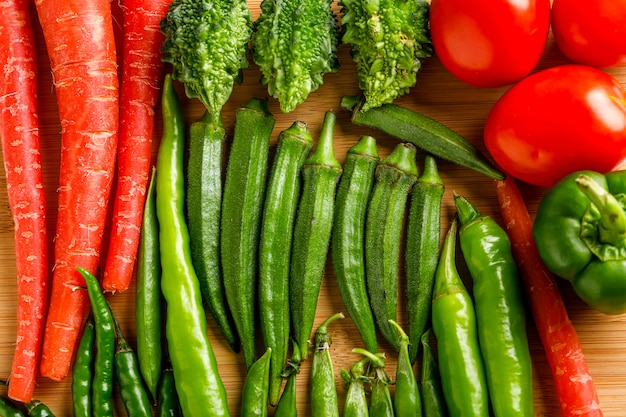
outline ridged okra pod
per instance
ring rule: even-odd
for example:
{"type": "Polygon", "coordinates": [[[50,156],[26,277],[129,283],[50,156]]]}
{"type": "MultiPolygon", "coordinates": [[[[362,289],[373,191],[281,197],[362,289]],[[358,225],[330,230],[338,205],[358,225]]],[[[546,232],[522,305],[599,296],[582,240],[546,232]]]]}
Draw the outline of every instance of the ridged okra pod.
{"type": "Polygon", "coordinates": [[[278,402],[282,380],[282,370],[286,364],[290,330],[289,287],[289,275],[294,223],[302,184],[301,168],[313,145],[313,140],[305,123],[297,120],[279,135],[275,156],[269,176],[263,212],[259,250],[259,289],[258,294],[262,333],[265,346],[272,348],[272,357],[270,361],[270,386],[269,403],[274,406],[278,402]]]}
{"type": "Polygon", "coordinates": [[[220,231],[222,196],[222,170],[223,144],[225,140],[225,130],[220,117],[215,117],[207,110],[201,120],[193,123],[190,128],[188,138],[188,155],[186,181],[186,214],[189,231],[192,262],[197,275],[204,304],[215,320],[225,339],[234,351],[239,351],[239,341],[225,297],[220,256],[220,231]]]}
{"type": "Polygon", "coordinates": [[[406,249],[405,254],[407,311],[409,327],[409,356],[412,364],[416,361],[420,344],[418,343],[430,320],[432,296],[435,274],[439,258],[441,242],[441,205],[445,187],[439,175],[435,158],[427,153],[425,157],[423,171],[412,188],[407,225],[406,249]]]}
{"type": "Polygon", "coordinates": [[[342,176],[340,180],[336,196],[334,221],[331,242],[331,250],[332,262],[339,291],[349,316],[359,332],[367,350],[376,353],[378,349],[375,323],[369,303],[365,273],[365,224],[368,201],[375,179],[375,172],[379,162],[379,156],[376,146],[376,140],[371,136],[363,136],[348,150],[342,176]]]}
{"type": "Polygon", "coordinates": [[[398,351],[400,339],[396,330],[389,322],[390,319],[395,321],[397,316],[399,281],[399,259],[402,241],[402,231],[409,193],[418,176],[418,170],[416,162],[416,147],[408,143],[402,143],[397,145],[389,155],[380,162],[376,171],[376,179],[368,206],[365,233],[366,278],[371,308],[379,330],[386,340],[398,351]]]}
{"type": "Polygon", "coordinates": [[[333,220],[336,188],[342,169],[334,154],[333,139],[336,116],[331,110],[325,113],[321,134],[316,149],[305,162],[302,168],[303,187],[294,228],[289,289],[291,316],[295,342],[297,343],[301,353],[301,359],[306,360],[308,353],[308,346],[314,322],[317,304],[330,242],[333,220]]]}
{"type": "Polygon", "coordinates": [[[255,312],[257,296],[257,255],[260,233],[262,211],[265,193],[270,141],[275,122],[266,100],[253,99],[237,110],[233,138],[228,163],[223,193],[221,225],[221,258],[226,298],[239,336],[246,365],[249,369],[255,361],[255,312]]]}

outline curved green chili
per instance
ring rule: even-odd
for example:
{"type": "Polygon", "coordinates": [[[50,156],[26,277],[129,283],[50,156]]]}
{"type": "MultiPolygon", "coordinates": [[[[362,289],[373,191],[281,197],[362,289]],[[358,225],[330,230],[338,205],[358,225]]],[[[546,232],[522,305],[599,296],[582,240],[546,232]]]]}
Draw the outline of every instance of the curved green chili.
{"type": "Polygon", "coordinates": [[[159,147],[157,159],[156,207],[159,224],[160,255],[162,267],[161,289],[167,304],[166,315],[166,337],[177,390],[183,412],[186,417],[201,416],[228,416],[229,412],[225,388],[220,377],[215,356],[207,334],[206,315],[203,307],[199,284],[192,265],[189,244],[189,235],[185,221],[184,208],[185,201],[183,164],[185,133],[185,127],[181,108],[169,74],[166,74],[162,92],[163,133],[159,147]]]}
{"type": "Polygon", "coordinates": [[[472,300],[458,273],[455,261],[456,235],[458,228],[458,221],[455,217],[445,237],[436,274],[433,294],[432,317],[433,330],[437,338],[440,369],[445,400],[451,415],[460,415],[470,417],[489,417],[488,392],[483,361],[478,340],[476,316],[472,300]]]}
{"type": "Polygon", "coordinates": [[[95,276],[82,267],[77,267],[78,270],[84,279],[86,283],[94,319],[95,331],[95,345],[96,351],[94,361],[94,372],[92,386],[92,406],[93,414],[99,417],[113,417],[113,409],[112,396],[114,380],[114,369],[115,337],[114,326],[113,321],[108,303],[100,287],[99,282],[95,276]]]}
{"type": "Polygon", "coordinates": [[[180,404],[175,385],[173,370],[168,362],[167,366],[163,367],[161,376],[159,381],[157,393],[157,417],[178,417],[182,416],[180,408],[180,404]]]}
{"type": "Polygon", "coordinates": [[[430,320],[433,288],[435,273],[439,259],[441,241],[440,222],[441,214],[441,204],[445,189],[438,172],[436,159],[431,155],[425,155],[423,172],[412,187],[407,226],[406,249],[405,253],[406,275],[406,290],[407,312],[409,331],[409,355],[411,363],[415,363],[418,355],[419,345],[418,341],[425,330],[430,320]]]}
{"type": "Polygon", "coordinates": [[[455,195],[455,201],[461,225],[459,233],[460,246],[473,282],[473,294],[478,327],[479,342],[484,361],[491,402],[496,417],[534,416],[533,402],[532,364],[527,337],[526,324],[526,315],[518,269],[512,254],[511,244],[506,232],[494,219],[479,212],[475,205],[462,196],[455,195]]]}
{"type": "Polygon", "coordinates": [[[269,367],[271,355],[271,348],[267,348],[265,352],[249,369],[245,379],[242,391],[241,411],[240,415],[243,417],[264,417],[268,415],[269,376],[269,367]]]}
{"type": "Polygon", "coordinates": [[[430,344],[430,339],[431,329],[427,329],[423,334],[421,338],[422,350],[421,377],[421,394],[423,414],[429,417],[448,417],[448,411],[443,394],[443,389],[441,383],[441,377],[437,360],[432,351],[430,344]]]}
{"type": "Polygon", "coordinates": [[[48,406],[39,400],[34,399],[25,404],[26,409],[28,417],[56,417],[52,412],[48,406]]]}
{"type": "Polygon", "coordinates": [[[72,383],[71,387],[72,395],[73,417],[90,417],[92,414],[92,394],[93,362],[94,350],[95,330],[93,313],[90,313],[84,326],[80,341],[75,354],[74,364],[72,370],[72,383]]]}
{"type": "Polygon", "coordinates": [[[115,356],[115,369],[117,381],[119,385],[120,394],[128,416],[135,417],[152,417],[152,412],[151,405],[149,397],[144,385],[139,368],[139,364],[135,353],[130,346],[124,336],[120,325],[112,309],[111,309],[115,330],[116,339],[115,356]]]}
{"type": "Polygon", "coordinates": [[[422,409],[420,393],[419,389],[409,356],[409,338],[402,328],[397,322],[390,320],[390,322],[398,331],[400,338],[400,342],[398,359],[396,371],[396,376],[394,400],[394,413],[396,417],[422,417],[422,409]]]}
{"type": "Polygon", "coordinates": [[[333,321],[340,318],[344,318],[343,313],[336,313],[325,320],[316,330],[314,344],[314,350],[311,373],[311,415],[318,417],[327,417],[325,416],[339,417],[339,412],[338,401],[333,368],[332,359],[330,355],[330,346],[332,342],[332,338],[327,329],[328,325],[333,321]]]}
{"type": "Polygon", "coordinates": [[[161,261],[160,263],[158,220],[156,216],[156,170],[153,167],[144,207],[137,261],[135,305],[136,347],[140,371],[153,400],[156,399],[158,382],[161,374],[162,360],[162,323],[161,316],[162,296],[160,284],[161,274],[161,261]]]}

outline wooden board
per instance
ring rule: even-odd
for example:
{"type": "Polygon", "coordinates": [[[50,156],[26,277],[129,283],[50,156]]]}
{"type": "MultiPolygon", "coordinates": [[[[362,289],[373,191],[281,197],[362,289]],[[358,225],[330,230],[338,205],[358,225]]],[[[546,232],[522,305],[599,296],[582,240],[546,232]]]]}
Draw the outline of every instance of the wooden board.
{"type": "MultiPolygon", "coordinates": [[[[580,301],[566,283],[560,282],[570,316],[579,334],[599,396],[606,417],[622,417],[626,393],[626,316],[608,317],[591,310],[580,301]]],[[[482,128],[490,108],[506,89],[479,89],[463,84],[447,73],[435,57],[425,60],[416,85],[409,94],[397,102],[438,120],[463,135],[484,151],[482,128]]],[[[354,67],[346,45],[340,47],[340,72],[326,76],[324,85],[293,113],[282,115],[276,102],[271,99],[271,109],[277,120],[274,137],[298,118],[308,123],[314,136],[318,135],[325,110],[332,109],[337,112],[336,151],[338,159],[343,163],[347,149],[363,134],[372,134],[377,138],[381,156],[386,156],[397,143],[395,139],[351,124],[347,113],[338,108],[341,95],[358,93],[354,67]]],[[[48,199],[48,227],[52,238],[56,217],[56,193],[59,163],[60,128],[50,70],[40,28],[34,21],[38,44],[40,116],[46,190],[48,199]]],[[[16,294],[13,237],[13,225],[5,192],[0,192],[0,379],[9,376],[15,338],[16,294]]],[[[485,213],[500,219],[492,180],[467,169],[440,160],[439,166],[446,188],[443,204],[442,229],[446,230],[454,214],[453,191],[466,195],[485,213]]],[[[559,410],[551,375],[543,350],[531,320],[529,320],[529,335],[534,364],[535,416],[559,416],[559,410]]],[[[209,334],[219,360],[220,374],[226,386],[232,415],[239,415],[240,391],[245,375],[243,356],[231,352],[209,317],[209,334]]],[[[350,318],[332,324],[333,344],[331,349],[341,405],[346,393],[339,376],[339,370],[350,366],[357,358],[349,351],[362,343],[350,318]]],[[[266,97],[266,89],[258,84],[260,73],[254,64],[245,71],[243,84],[236,87],[224,111],[224,122],[232,134],[235,109],[254,97],[266,97]]],[[[34,395],[49,405],[57,416],[71,416],[70,377],[64,381],[54,382],[41,377],[34,395]]],[[[329,262],[318,305],[316,325],[333,313],[345,310],[329,262]]],[[[134,345],[134,285],[126,292],[113,295],[110,300],[130,340],[134,345]]],[[[310,362],[303,366],[298,385],[298,408],[301,416],[308,416],[310,362]]],[[[567,62],[559,52],[551,37],[537,70],[567,62]]],[[[198,101],[184,99],[181,86],[176,85],[183,99],[186,119],[190,122],[199,118],[204,110],[198,101]]],[[[532,214],[545,190],[524,184],[520,184],[532,214]]],[[[381,339],[381,350],[388,354],[388,371],[392,376],[395,371],[396,355],[381,339]]],[[[608,71],[626,85],[626,67],[608,71]]],[[[406,306],[402,297],[398,312],[401,324],[406,324],[406,306]]],[[[157,114],[154,155],[161,131],[161,118],[157,114]]],[[[255,18],[259,12],[259,0],[250,0],[250,6],[255,18]]],[[[116,394],[116,415],[124,415],[123,405],[116,394]]],[[[459,268],[466,279],[468,273],[460,260],[459,268]]],[[[0,181],[0,190],[7,189],[3,175],[0,181]]]]}

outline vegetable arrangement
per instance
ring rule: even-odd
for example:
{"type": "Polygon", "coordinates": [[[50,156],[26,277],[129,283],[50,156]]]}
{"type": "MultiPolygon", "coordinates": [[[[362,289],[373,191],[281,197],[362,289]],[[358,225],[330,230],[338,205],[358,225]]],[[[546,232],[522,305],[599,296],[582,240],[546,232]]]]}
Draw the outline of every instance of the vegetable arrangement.
{"type": "MultiPolygon", "coordinates": [[[[519,256],[508,256],[504,229],[461,196],[444,197],[450,171],[471,167],[503,184],[511,181],[509,169],[495,168],[476,146],[437,121],[413,111],[408,96],[393,104],[411,86],[405,88],[386,104],[363,111],[365,88],[355,79],[360,95],[342,88],[332,105],[350,110],[349,121],[336,120],[333,112],[327,109],[317,147],[301,113],[289,120],[269,112],[274,100],[253,99],[246,104],[226,104],[247,63],[245,47],[197,54],[187,44],[200,39],[244,45],[253,37],[246,3],[231,3],[239,17],[229,23],[224,10],[201,1],[175,1],[169,11],[195,10],[193,20],[163,20],[165,61],[175,69],[162,86],[162,131],[150,188],[145,175],[145,197],[133,202],[141,214],[141,234],[129,239],[130,259],[136,255],[135,331],[125,340],[110,308],[97,284],[98,269],[77,268],[76,275],[84,280],[99,318],[95,324],[89,318],[77,335],[73,398],[77,407],[112,416],[112,383],[120,384],[119,399],[129,414],[150,415],[154,405],[160,415],[228,415],[239,410],[242,415],[265,415],[276,404],[274,415],[295,415],[297,392],[315,415],[339,415],[345,398],[345,415],[411,415],[467,408],[481,416],[491,407],[496,415],[533,415],[529,354],[522,294],[513,280],[515,263],[527,275],[519,256]],[[395,150],[405,150],[411,177],[393,199],[381,198],[383,176],[400,174],[404,165],[391,165],[395,150]],[[328,324],[343,314],[337,313],[321,324],[316,335],[311,331],[334,286],[350,320],[328,324]],[[178,65],[181,84],[189,99],[199,97],[204,105],[201,119],[185,126],[186,117],[196,120],[179,101],[172,80],[178,65]],[[353,124],[356,132],[368,132],[348,152],[335,155],[333,133],[336,121],[341,135],[353,124]],[[347,341],[358,357],[344,378],[351,388],[338,391],[334,362],[353,358],[339,353],[347,341]],[[213,36],[181,36],[172,26],[205,28],[198,16],[226,28],[213,36]],[[450,384],[451,366],[473,368],[464,390],[450,384]],[[302,149],[287,157],[283,141],[295,129],[305,137],[302,149]],[[455,301],[458,294],[465,303],[465,318],[454,327],[446,300],[455,301]],[[449,206],[459,210],[440,253],[440,229],[449,206]],[[195,83],[202,75],[186,78],[191,61],[221,81],[195,83]],[[233,395],[223,377],[237,375],[247,395],[233,395]],[[465,262],[458,272],[453,255],[459,222],[459,240],[465,262]],[[491,274],[503,284],[500,292],[480,286],[491,274]],[[111,334],[118,344],[117,374],[113,377],[112,352],[111,334]],[[468,329],[475,334],[472,349],[459,341],[468,329]],[[91,362],[94,352],[99,367],[93,376],[82,363],[91,362]],[[342,332],[354,325],[361,338],[344,338],[342,332]],[[396,133],[398,127],[430,136],[425,143],[412,133],[396,133]],[[452,298],[441,292],[445,284],[462,291],[452,298]],[[282,160],[294,160],[290,170],[277,173],[282,160]],[[501,242],[495,247],[478,244],[497,235],[501,242]],[[423,175],[419,177],[416,162],[421,151],[424,157],[423,175]],[[462,279],[473,280],[472,294],[464,293],[462,279]],[[495,311],[486,305],[497,300],[508,307],[495,311]],[[502,372],[503,363],[513,363],[519,372],[502,372]],[[173,58],[172,51],[180,46],[188,55],[173,58]],[[301,369],[311,369],[311,380],[299,376],[301,369]],[[257,357],[260,337],[266,345],[264,354],[257,357]],[[285,179],[293,194],[278,190],[285,179]],[[285,201],[285,208],[270,209],[274,201],[285,201]],[[325,267],[328,255],[337,282],[325,267]],[[241,367],[237,367],[239,346],[243,351],[241,367]],[[211,66],[231,62],[227,70],[211,66]],[[462,395],[471,395],[476,401],[459,400],[462,395]],[[234,366],[221,362],[234,357],[234,366]],[[161,335],[161,306],[165,328],[161,335]],[[416,378],[415,363],[423,370],[416,378]],[[440,158],[441,176],[434,158],[440,158]]],[[[601,415],[597,393],[573,327],[560,303],[559,291],[548,285],[545,298],[536,298],[523,280],[537,325],[553,374],[562,415],[574,415],[582,409],[590,415],[601,415]],[[577,358],[563,359],[562,346],[574,349],[577,358]],[[564,327],[557,332],[543,324],[553,320],[564,327]],[[555,312],[556,318],[547,318],[545,311],[555,312]]],[[[583,227],[604,248],[607,240],[619,247],[624,224],[620,181],[606,173],[608,192],[582,179],[588,215],[605,228],[583,227]]],[[[598,310],[621,314],[619,294],[619,279],[611,289],[582,299],[598,310]]],[[[613,272],[620,269],[620,260],[601,261],[600,270],[613,272]]],[[[35,412],[42,404],[36,401],[18,406],[18,412],[35,412]]],[[[124,301],[122,287],[107,295],[115,303],[124,301]]],[[[80,281],[70,285],[71,291],[86,295],[80,281]]],[[[387,55],[373,68],[386,68],[387,55]]],[[[587,283],[586,292],[596,289],[587,283]]]]}

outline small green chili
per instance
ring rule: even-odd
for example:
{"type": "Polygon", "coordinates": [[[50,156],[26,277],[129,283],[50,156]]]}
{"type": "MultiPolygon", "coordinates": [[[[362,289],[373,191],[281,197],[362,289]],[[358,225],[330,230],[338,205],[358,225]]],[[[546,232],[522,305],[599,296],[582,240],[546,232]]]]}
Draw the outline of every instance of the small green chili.
{"type": "Polygon", "coordinates": [[[402,328],[397,322],[390,320],[390,322],[397,330],[400,337],[400,342],[397,366],[396,371],[396,376],[394,402],[394,413],[396,417],[422,417],[422,409],[419,389],[409,356],[409,338],[402,328]]]}
{"type": "Polygon", "coordinates": [[[159,381],[157,393],[157,417],[178,417],[182,416],[182,412],[180,408],[180,404],[175,385],[173,370],[169,361],[165,367],[164,365],[159,381]]]}
{"type": "Polygon", "coordinates": [[[92,395],[91,390],[92,386],[95,331],[93,313],[90,313],[84,326],[77,350],[75,355],[75,359],[72,371],[72,382],[71,389],[72,393],[73,417],[90,417],[92,414],[92,395]]]}

